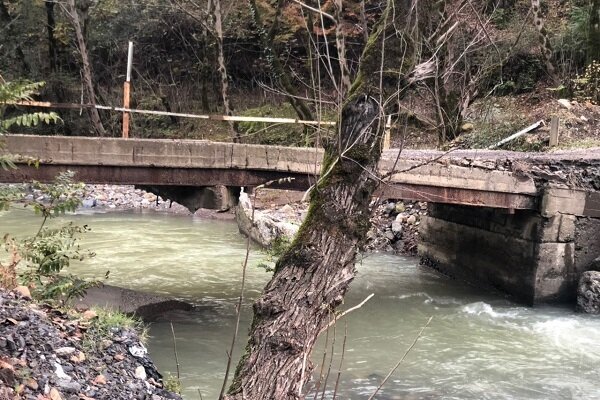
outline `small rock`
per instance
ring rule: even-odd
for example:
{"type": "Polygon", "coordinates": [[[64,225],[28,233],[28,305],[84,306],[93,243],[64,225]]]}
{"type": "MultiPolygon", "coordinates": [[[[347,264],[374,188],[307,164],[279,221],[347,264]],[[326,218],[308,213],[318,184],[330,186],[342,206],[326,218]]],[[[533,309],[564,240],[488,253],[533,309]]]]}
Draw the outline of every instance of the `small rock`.
{"type": "Polygon", "coordinates": [[[407,219],[407,223],[412,225],[416,223],[417,219],[415,215],[410,215],[407,219]]]}
{"type": "Polygon", "coordinates": [[[39,387],[38,383],[35,379],[31,378],[28,378],[26,382],[26,386],[33,390],[37,390],[39,387]]]}
{"type": "Polygon", "coordinates": [[[93,310],[86,310],[82,315],[83,318],[87,320],[90,320],[97,317],[97,313],[93,310]]]}
{"type": "Polygon", "coordinates": [[[405,206],[403,202],[397,202],[395,207],[395,211],[398,215],[399,214],[405,211],[405,206]]]}
{"type": "Polygon", "coordinates": [[[27,299],[31,299],[31,294],[29,288],[25,286],[17,286],[15,289],[16,292],[20,294],[20,296],[25,298],[27,299]]]}
{"type": "Polygon", "coordinates": [[[390,231],[386,231],[385,233],[385,237],[389,240],[390,240],[390,241],[394,239],[395,237],[394,233],[390,231]]]}
{"type": "Polygon", "coordinates": [[[135,371],[135,376],[137,379],[144,380],[147,378],[147,375],[144,367],[142,366],[138,366],[135,371]]]}
{"type": "Polygon", "coordinates": [[[68,375],[65,373],[63,368],[59,363],[55,362],[54,364],[56,369],[55,368],[55,373],[59,380],[70,381],[72,378],[68,375]]]}
{"type": "Polygon", "coordinates": [[[63,347],[56,349],[55,352],[57,355],[62,356],[73,354],[76,350],[74,347],[63,347]]]}
{"type": "Polygon", "coordinates": [[[82,387],[80,386],[82,385],[77,382],[73,381],[62,380],[58,380],[57,385],[62,390],[67,393],[76,393],[80,392],[82,387]]]}
{"type": "Polygon", "coordinates": [[[584,122],[588,122],[588,118],[586,118],[586,117],[582,115],[581,117],[580,115],[580,120],[584,122]]]}
{"type": "Polygon", "coordinates": [[[387,203],[384,209],[384,214],[388,215],[392,213],[395,209],[396,205],[396,203],[392,202],[388,203],[387,203]]]}
{"type": "Polygon", "coordinates": [[[125,359],[124,355],[120,354],[116,354],[114,357],[115,360],[119,361],[123,361],[125,359]]]}
{"type": "Polygon", "coordinates": [[[584,313],[593,314],[600,314],[600,271],[586,271],[581,276],[577,291],[577,310],[584,313]]]}
{"type": "Polygon", "coordinates": [[[401,235],[403,226],[402,227],[402,222],[396,220],[392,222],[391,229],[395,236],[399,236],[401,235]]]}
{"type": "Polygon", "coordinates": [[[572,105],[569,100],[565,99],[557,99],[558,103],[569,110],[572,108],[572,105]]]}
{"type": "Polygon", "coordinates": [[[55,388],[51,388],[49,395],[51,400],[62,400],[62,398],[59,391],[55,388]]]}
{"type": "Polygon", "coordinates": [[[84,362],[86,358],[84,353],[80,351],[77,355],[73,355],[70,359],[70,361],[77,364],[78,363],[84,362]]]}
{"type": "Polygon", "coordinates": [[[106,378],[104,375],[100,374],[93,380],[93,383],[96,385],[105,385],[107,382],[106,378]]]}
{"type": "Polygon", "coordinates": [[[460,129],[461,129],[462,132],[466,132],[471,131],[474,129],[474,124],[470,123],[466,123],[462,124],[460,129]]]}

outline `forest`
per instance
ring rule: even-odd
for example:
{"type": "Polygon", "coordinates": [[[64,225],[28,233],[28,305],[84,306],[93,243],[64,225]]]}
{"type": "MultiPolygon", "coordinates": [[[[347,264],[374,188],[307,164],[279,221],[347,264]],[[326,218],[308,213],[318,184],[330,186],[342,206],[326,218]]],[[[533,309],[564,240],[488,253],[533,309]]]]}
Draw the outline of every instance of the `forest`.
{"type": "MultiPolygon", "coordinates": [[[[0,73],[4,81],[46,82],[36,99],[56,103],[122,106],[129,40],[134,43],[131,108],[179,113],[283,117],[312,121],[336,121],[343,101],[343,85],[356,80],[360,65],[370,61],[361,56],[387,5],[386,1],[354,0],[339,1],[253,0],[239,2],[224,0],[75,0],[53,1],[31,0],[1,0],[0,9],[2,23],[0,73]]],[[[392,144],[419,147],[458,145],[464,147],[485,146],[540,119],[550,120],[549,103],[558,113],[565,111],[554,100],[564,98],[579,100],[578,109],[560,121],[568,132],[575,131],[573,141],[594,141],[599,133],[591,122],[598,117],[600,53],[599,0],[453,0],[422,2],[402,0],[391,2],[391,15],[383,22],[386,38],[378,65],[369,66],[370,73],[378,75],[385,111],[393,123],[392,144]],[[417,67],[424,68],[426,76],[416,81],[410,79],[417,67]]],[[[168,116],[132,114],[131,135],[136,137],[194,138],[301,146],[315,143],[332,132],[322,126],[282,125],[250,122],[228,123],[168,116]]],[[[58,110],[63,123],[37,128],[39,132],[67,135],[120,136],[122,116],[117,112],[89,108],[58,110]]],[[[545,145],[542,138],[511,145],[524,150],[539,150],[545,145]]]]}

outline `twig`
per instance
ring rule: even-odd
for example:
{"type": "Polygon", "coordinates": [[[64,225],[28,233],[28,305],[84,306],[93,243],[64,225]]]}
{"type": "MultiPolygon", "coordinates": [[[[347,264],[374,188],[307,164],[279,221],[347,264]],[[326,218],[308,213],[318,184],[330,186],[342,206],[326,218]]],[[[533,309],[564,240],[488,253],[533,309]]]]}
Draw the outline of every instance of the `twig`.
{"type": "Polygon", "coordinates": [[[383,380],[372,395],[367,400],[372,400],[395,371],[401,364],[416,344],[423,332],[427,327],[433,319],[432,315],[427,322],[422,328],[402,357],[394,367],[383,380]]]}
{"type": "MultiPolygon", "coordinates": [[[[236,307],[236,321],[230,349],[227,353],[227,362],[224,380],[218,399],[221,400],[224,396],[232,361],[232,357],[239,330],[242,305],[244,297],[244,293],[246,278],[247,267],[251,248],[251,240],[250,235],[247,235],[246,250],[244,261],[242,265],[242,279],[239,298],[236,307]]],[[[261,189],[276,183],[289,182],[295,178],[289,177],[269,181],[261,185],[257,186],[254,190],[252,205],[251,222],[254,225],[255,213],[255,209],[256,197],[259,189],[261,189]]]]}
{"type": "Polygon", "coordinates": [[[317,400],[318,395],[320,387],[323,378],[323,374],[327,353],[328,344],[329,336],[329,328],[331,325],[331,319],[330,310],[328,310],[329,312],[328,314],[330,322],[325,329],[326,331],[326,335],[323,354],[323,357],[319,374],[319,379],[315,385],[315,389],[314,400],[317,400]]]}
{"type": "Polygon", "coordinates": [[[173,343],[174,353],[176,364],[177,379],[179,384],[180,385],[181,385],[180,376],[180,366],[178,356],[176,341],[176,338],[173,325],[171,321],[170,323],[170,327],[171,327],[173,343]]]}
{"type": "Polygon", "coordinates": [[[335,324],[335,321],[340,319],[347,315],[347,314],[360,308],[371,299],[374,295],[374,293],[373,293],[368,296],[360,303],[355,306],[348,309],[338,315],[334,321],[330,321],[328,325],[321,329],[319,333],[319,335],[328,329],[335,324]]]}
{"type": "Polygon", "coordinates": [[[343,361],[344,361],[345,352],[347,337],[347,321],[344,321],[344,337],[342,345],[342,349],[339,367],[338,368],[338,372],[336,381],[333,394],[333,400],[335,400],[337,393],[338,388],[341,377],[343,361]]]}
{"type": "MultiPolygon", "coordinates": [[[[236,320],[234,332],[231,343],[230,350],[227,354],[227,362],[225,374],[222,387],[218,399],[221,400],[223,398],[227,384],[232,361],[232,356],[235,346],[239,330],[240,321],[246,277],[247,266],[250,252],[250,235],[248,235],[247,240],[245,257],[242,266],[242,279],[240,291],[240,294],[236,308],[236,320]]],[[[254,223],[254,215],[255,207],[253,201],[252,206],[251,222],[254,223]]],[[[254,201],[256,197],[256,190],[254,196],[254,201]]]]}

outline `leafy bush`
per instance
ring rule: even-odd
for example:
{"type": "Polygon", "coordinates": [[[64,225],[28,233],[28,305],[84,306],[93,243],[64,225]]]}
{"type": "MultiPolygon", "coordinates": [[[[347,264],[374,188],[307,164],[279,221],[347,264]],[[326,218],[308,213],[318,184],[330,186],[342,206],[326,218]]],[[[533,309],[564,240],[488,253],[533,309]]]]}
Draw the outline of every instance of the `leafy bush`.
{"type": "Polygon", "coordinates": [[[5,132],[13,126],[18,126],[29,127],[36,126],[42,123],[50,124],[51,123],[57,123],[61,121],[60,117],[54,112],[47,113],[43,112],[28,113],[7,117],[5,115],[7,107],[12,103],[23,101],[32,101],[33,97],[44,84],[43,82],[28,82],[24,81],[10,82],[4,82],[0,76],[0,133],[5,132]]]}
{"type": "Polygon", "coordinates": [[[586,68],[583,74],[573,80],[574,86],[574,92],[575,98],[579,101],[588,101],[594,104],[600,104],[600,60],[598,61],[592,61],[586,68]]]}
{"type": "MultiPolygon", "coordinates": [[[[90,230],[87,226],[80,227],[71,224],[58,228],[45,228],[46,221],[50,218],[75,210],[80,204],[83,193],[83,184],[72,184],[73,173],[69,171],[59,175],[53,184],[33,183],[32,187],[41,191],[43,200],[24,201],[24,206],[32,209],[43,218],[36,236],[23,239],[17,239],[5,234],[3,241],[5,250],[12,255],[8,265],[1,265],[5,274],[13,276],[2,283],[8,286],[16,282],[17,266],[24,270],[18,276],[20,282],[32,288],[33,297],[45,300],[53,299],[65,302],[75,296],[83,295],[90,286],[97,285],[97,281],[84,282],[72,275],[65,272],[74,260],[80,261],[95,255],[88,251],[82,251],[78,242],[78,236],[90,230]]],[[[0,193],[0,208],[6,209],[17,200],[23,198],[23,191],[15,188],[1,188],[0,193]]]]}

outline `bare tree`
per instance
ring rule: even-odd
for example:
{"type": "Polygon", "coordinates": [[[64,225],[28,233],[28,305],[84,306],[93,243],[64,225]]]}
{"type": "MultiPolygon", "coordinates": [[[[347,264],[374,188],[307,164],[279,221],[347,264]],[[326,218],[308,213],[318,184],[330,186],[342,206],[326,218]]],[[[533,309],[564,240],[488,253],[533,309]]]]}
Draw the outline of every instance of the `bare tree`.
{"type": "Polygon", "coordinates": [[[75,4],[75,0],[66,0],[66,11],[71,21],[75,32],[77,45],[78,50],[81,56],[83,85],[85,97],[91,106],[88,109],[93,128],[96,134],[100,136],[105,136],[106,132],[104,128],[98,111],[96,108],[96,96],[93,83],[93,74],[91,65],[89,59],[89,55],[84,35],[84,31],[82,26],[77,8],[75,4]]]}
{"type": "MultiPolygon", "coordinates": [[[[233,115],[230,105],[228,83],[228,77],[224,53],[223,40],[222,14],[221,9],[220,0],[209,0],[209,5],[212,1],[212,12],[211,12],[214,24],[214,31],[216,36],[217,52],[218,68],[221,80],[221,92],[225,114],[229,116],[233,115]]],[[[238,143],[240,142],[240,133],[236,122],[232,121],[229,121],[233,142],[238,143]]]]}

